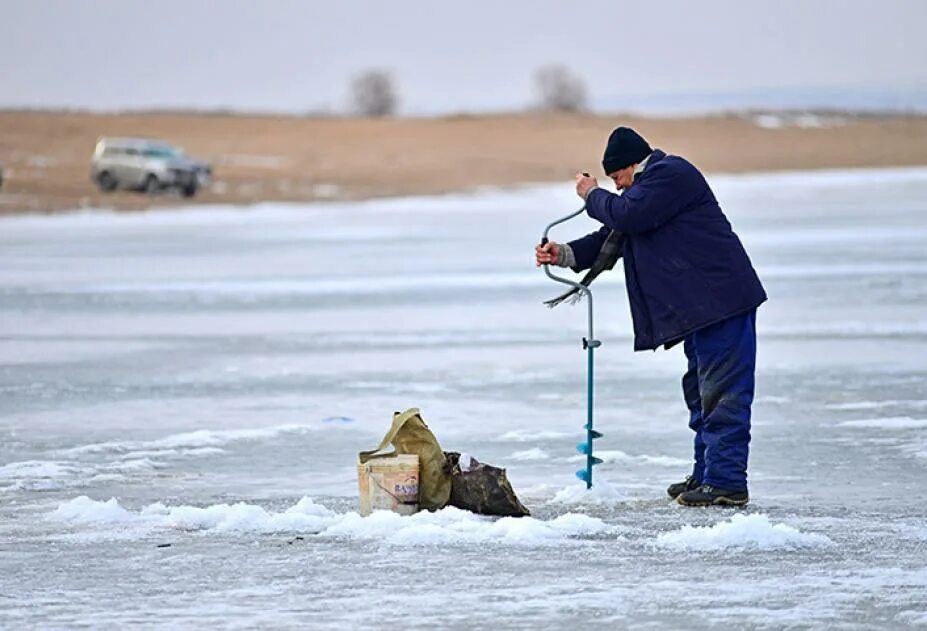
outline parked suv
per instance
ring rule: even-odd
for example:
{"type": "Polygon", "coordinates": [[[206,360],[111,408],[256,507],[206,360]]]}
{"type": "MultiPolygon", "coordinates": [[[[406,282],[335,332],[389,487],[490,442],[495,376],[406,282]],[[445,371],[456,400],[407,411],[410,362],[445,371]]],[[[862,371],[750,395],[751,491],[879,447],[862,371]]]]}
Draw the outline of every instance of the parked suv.
{"type": "Polygon", "coordinates": [[[210,164],[186,156],[182,150],[165,142],[150,139],[112,138],[103,137],[98,140],[91,162],[91,178],[103,192],[109,192],[120,188],[154,194],[166,189],[178,190],[184,197],[193,197],[199,188],[207,183],[211,176],[210,164]]]}

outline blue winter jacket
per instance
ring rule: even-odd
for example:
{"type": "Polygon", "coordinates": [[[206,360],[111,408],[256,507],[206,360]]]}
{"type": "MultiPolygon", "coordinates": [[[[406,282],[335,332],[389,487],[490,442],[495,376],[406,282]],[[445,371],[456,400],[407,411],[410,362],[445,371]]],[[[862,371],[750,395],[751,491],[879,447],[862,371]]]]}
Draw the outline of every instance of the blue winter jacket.
{"type": "Polygon", "coordinates": [[[685,159],[655,149],[641,174],[637,174],[632,185],[621,196],[602,189],[595,189],[586,196],[587,214],[605,225],[602,229],[570,243],[576,259],[575,271],[590,268],[610,230],[617,230],[625,235],[624,269],[635,337],[634,349],[638,351],[673,345],[700,328],[753,309],[766,300],[767,296],[746,252],[730,225],[702,174],[685,159]]]}

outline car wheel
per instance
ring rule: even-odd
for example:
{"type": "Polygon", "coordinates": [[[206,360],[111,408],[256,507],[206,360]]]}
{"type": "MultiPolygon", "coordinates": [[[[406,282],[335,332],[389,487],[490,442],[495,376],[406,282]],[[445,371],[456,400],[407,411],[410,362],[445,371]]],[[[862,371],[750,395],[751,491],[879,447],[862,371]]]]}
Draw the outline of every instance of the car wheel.
{"type": "Polygon", "coordinates": [[[147,195],[153,195],[159,192],[161,187],[159,182],[157,178],[154,174],[149,174],[144,181],[143,190],[147,195]]]}
{"type": "Polygon", "coordinates": [[[97,185],[102,192],[111,192],[115,190],[117,186],[117,182],[114,176],[109,171],[102,171],[97,177],[97,185]]]}
{"type": "Polygon", "coordinates": [[[183,197],[187,198],[191,198],[195,196],[197,192],[198,188],[196,183],[192,182],[183,186],[181,189],[181,193],[183,197]]]}

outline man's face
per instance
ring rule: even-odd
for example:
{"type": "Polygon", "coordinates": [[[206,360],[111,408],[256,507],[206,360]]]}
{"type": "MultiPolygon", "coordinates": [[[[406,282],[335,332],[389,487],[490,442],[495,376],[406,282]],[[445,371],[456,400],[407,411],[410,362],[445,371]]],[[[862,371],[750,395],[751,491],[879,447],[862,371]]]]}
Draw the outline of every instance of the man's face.
{"type": "Polygon", "coordinates": [[[634,176],[634,171],[638,164],[632,164],[627,167],[608,174],[608,177],[612,179],[619,190],[625,189],[631,186],[634,176]]]}

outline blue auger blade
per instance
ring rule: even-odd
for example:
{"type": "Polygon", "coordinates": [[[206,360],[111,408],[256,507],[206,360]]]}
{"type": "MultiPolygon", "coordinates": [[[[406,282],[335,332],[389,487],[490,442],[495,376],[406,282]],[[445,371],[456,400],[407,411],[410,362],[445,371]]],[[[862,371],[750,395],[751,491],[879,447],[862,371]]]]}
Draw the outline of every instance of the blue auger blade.
{"type": "Polygon", "coordinates": [[[591,449],[588,443],[583,442],[576,445],[576,450],[580,453],[586,455],[592,455],[591,449]]]}
{"type": "Polygon", "coordinates": [[[587,454],[589,449],[588,444],[588,439],[596,439],[600,438],[605,435],[595,430],[591,430],[587,428],[587,441],[582,443],[578,443],[576,448],[579,453],[587,454]]]}
{"type": "Polygon", "coordinates": [[[588,468],[581,469],[576,472],[576,476],[583,480],[588,481],[589,473],[589,469],[593,466],[601,464],[604,462],[601,458],[590,456],[588,460],[588,468]]]}

